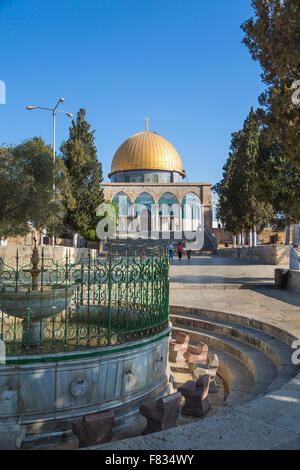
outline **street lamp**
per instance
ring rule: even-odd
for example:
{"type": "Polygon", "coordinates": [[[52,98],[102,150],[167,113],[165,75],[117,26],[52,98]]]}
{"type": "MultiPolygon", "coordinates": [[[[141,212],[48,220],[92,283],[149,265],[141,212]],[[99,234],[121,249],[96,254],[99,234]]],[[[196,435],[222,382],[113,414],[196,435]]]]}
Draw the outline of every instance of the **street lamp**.
{"type": "MultiPolygon", "coordinates": [[[[60,110],[57,109],[60,103],[65,102],[64,98],[60,98],[55,107],[54,108],[50,108],[35,106],[27,106],[26,109],[30,111],[35,109],[39,109],[46,110],[51,112],[53,116],[53,188],[54,202],[55,200],[55,194],[56,190],[55,183],[55,159],[56,155],[55,148],[55,129],[56,113],[59,112],[64,114],[71,118],[73,118],[73,114],[60,110]]],[[[52,241],[53,246],[54,244],[55,239],[53,234],[52,241]]],[[[54,225],[53,228],[54,230],[54,225]]]]}

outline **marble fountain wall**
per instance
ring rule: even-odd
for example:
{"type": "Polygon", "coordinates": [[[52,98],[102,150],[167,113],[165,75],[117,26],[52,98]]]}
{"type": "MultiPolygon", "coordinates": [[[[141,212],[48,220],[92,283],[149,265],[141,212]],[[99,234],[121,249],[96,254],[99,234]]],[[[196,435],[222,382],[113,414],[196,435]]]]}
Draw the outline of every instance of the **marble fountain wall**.
{"type": "MultiPolygon", "coordinates": [[[[27,425],[27,433],[35,433],[66,429],[70,428],[70,423],[79,419],[84,415],[113,408],[116,414],[116,425],[124,424],[135,417],[142,402],[157,398],[169,393],[169,384],[167,374],[168,346],[168,336],[170,332],[169,328],[156,336],[119,346],[102,348],[97,350],[83,351],[66,354],[57,354],[40,357],[36,356],[18,357],[18,364],[0,365],[0,423],[18,423],[27,425]],[[27,363],[20,363],[23,358],[27,363]]],[[[9,358],[12,363],[14,358],[9,358]]]]}

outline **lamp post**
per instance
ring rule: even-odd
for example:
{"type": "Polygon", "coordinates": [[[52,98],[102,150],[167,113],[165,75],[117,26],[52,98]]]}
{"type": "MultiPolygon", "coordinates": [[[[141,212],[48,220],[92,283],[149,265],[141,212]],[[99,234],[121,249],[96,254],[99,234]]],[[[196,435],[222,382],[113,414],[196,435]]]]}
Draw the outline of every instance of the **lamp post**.
{"type": "MultiPolygon", "coordinates": [[[[39,109],[46,110],[51,112],[53,117],[53,192],[54,202],[55,200],[55,194],[56,190],[55,183],[55,160],[56,156],[55,147],[55,133],[56,117],[56,113],[59,112],[64,114],[71,118],[73,117],[73,114],[60,110],[57,109],[60,103],[64,102],[64,98],[60,98],[55,107],[54,108],[50,108],[35,106],[27,106],[26,109],[32,111],[30,110],[39,109]]],[[[55,240],[54,233],[52,239],[52,243],[54,246],[55,240]]],[[[54,229],[54,222],[53,224],[53,231],[54,229]]]]}

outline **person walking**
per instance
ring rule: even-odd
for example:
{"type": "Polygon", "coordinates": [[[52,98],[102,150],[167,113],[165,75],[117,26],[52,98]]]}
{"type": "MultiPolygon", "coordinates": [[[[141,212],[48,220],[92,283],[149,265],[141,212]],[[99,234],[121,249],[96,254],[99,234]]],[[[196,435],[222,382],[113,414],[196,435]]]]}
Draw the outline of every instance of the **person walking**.
{"type": "Polygon", "coordinates": [[[183,259],[182,258],[183,252],[183,247],[181,243],[182,242],[179,242],[177,247],[177,251],[179,260],[183,259]]]}
{"type": "Polygon", "coordinates": [[[173,262],[173,251],[174,247],[172,243],[169,243],[167,246],[168,252],[169,254],[169,258],[170,262],[174,263],[173,262]]]}
{"type": "Polygon", "coordinates": [[[294,244],[292,248],[291,246],[289,260],[289,269],[292,270],[299,270],[299,264],[300,258],[298,254],[297,249],[299,245],[298,244],[294,244]]]}
{"type": "Polygon", "coordinates": [[[187,250],[187,255],[188,263],[190,263],[191,257],[191,250],[187,250]]]}

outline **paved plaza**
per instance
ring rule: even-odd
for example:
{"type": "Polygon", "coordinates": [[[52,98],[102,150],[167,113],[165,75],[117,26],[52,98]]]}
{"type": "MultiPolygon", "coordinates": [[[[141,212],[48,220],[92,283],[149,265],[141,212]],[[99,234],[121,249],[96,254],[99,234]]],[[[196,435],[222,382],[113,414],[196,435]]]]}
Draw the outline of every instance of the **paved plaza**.
{"type": "Polygon", "coordinates": [[[211,256],[203,256],[195,258],[190,265],[184,260],[181,265],[177,260],[170,270],[170,279],[171,283],[170,294],[170,305],[193,307],[233,313],[265,321],[286,330],[300,338],[300,294],[287,291],[276,290],[274,286],[274,270],[279,266],[267,265],[253,265],[243,261],[213,255],[211,256]]]}
{"type": "Polygon", "coordinates": [[[170,280],[173,282],[188,284],[195,283],[206,284],[220,284],[224,283],[237,284],[274,284],[274,268],[287,268],[287,266],[280,266],[257,264],[251,264],[244,260],[240,260],[228,257],[228,258],[216,255],[203,255],[192,258],[190,262],[185,258],[180,261],[176,258],[170,268],[170,280]]]}

